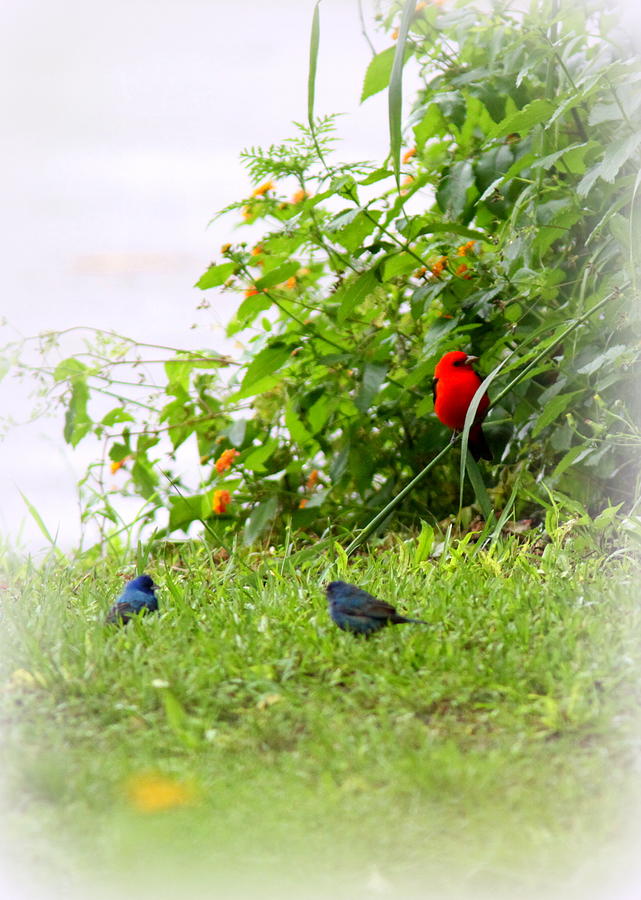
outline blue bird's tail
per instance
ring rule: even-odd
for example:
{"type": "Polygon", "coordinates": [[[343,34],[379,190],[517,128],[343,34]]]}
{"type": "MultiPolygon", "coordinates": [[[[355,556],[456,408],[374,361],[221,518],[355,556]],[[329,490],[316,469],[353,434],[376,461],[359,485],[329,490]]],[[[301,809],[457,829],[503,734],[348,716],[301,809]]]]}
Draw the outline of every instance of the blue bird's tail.
{"type": "Polygon", "coordinates": [[[429,625],[426,621],[405,617],[398,614],[391,618],[391,622],[395,624],[403,624],[407,623],[429,625]]]}

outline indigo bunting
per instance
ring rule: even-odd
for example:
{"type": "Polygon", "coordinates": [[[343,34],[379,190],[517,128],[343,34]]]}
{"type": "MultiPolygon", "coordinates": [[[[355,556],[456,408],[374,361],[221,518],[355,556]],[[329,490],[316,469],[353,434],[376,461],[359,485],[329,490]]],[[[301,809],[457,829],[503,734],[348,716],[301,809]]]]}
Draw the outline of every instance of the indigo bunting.
{"type": "Polygon", "coordinates": [[[330,616],[337,626],[343,630],[358,634],[370,634],[379,630],[389,624],[413,623],[420,624],[429,624],[421,620],[408,618],[397,613],[394,607],[387,603],[376,598],[367,592],[354,585],[341,581],[335,581],[328,584],[326,590],[330,616]]]}
{"type": "Polygon", "coordinates": [[[158,610],[158,603],[155,593],[156,586],[150,576],[143,574],[127,583],[123,591],[109,611],[106,618],[106,623],[126,624],[132,616],[142,612],[158,610]]]}

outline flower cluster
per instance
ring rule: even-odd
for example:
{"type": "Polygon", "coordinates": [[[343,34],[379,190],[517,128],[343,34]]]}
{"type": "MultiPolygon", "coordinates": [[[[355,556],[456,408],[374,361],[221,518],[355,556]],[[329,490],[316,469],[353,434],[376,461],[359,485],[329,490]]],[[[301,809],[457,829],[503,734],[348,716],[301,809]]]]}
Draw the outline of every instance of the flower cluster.
{"type": "Polygon", "coordinates": [[[231,468],[236,457],[240,455],[239,451],[233,448],[224,451],[215,463],[216,472],[221,473],[231,468]]]}
{"type": "Polygon", "coordinates": [[[227,508],[231,502],[231,496],[229,491],[224,489],[219,489],[214,491],[212,503],[212,510],[217,516],[225,513],[227,508]]]}

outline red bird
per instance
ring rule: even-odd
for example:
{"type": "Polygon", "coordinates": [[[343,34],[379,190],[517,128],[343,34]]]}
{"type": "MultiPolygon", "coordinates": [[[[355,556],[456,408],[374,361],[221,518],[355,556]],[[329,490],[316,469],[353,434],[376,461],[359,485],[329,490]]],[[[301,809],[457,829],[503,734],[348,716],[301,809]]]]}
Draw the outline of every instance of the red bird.
{"type": "MultiPolygon", "coordinates": [[[[455,431],[463,431],[467,410],[482,380],[471,366],[479,357],[469,355],[462,351],[450,351],[442,357],[435,368],[433,384],[434,409],[439,421],[455,431]]],[[[469,433],[468,445],[475,460],[482,458],[492,460],[492,455],[485,438],[481,425],[489,405],[489,396],[485,393],[481,398],[474,421],[469,433]]]]}

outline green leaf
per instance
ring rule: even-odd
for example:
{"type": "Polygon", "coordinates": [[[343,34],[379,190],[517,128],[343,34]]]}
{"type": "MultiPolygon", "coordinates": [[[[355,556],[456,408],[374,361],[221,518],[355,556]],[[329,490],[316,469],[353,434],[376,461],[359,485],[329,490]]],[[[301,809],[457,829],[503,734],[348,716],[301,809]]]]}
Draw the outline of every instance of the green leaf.
{"type": "Polygon", "coordinates": [[[247,419],[237,419],[221,433],[226,436],[232,445],[237,448],[243,444],[245,437],[247,425],[247,419]]]}
{"type": "Polygon", "coordinates": [[[371,269],[359,275],[354,281],[349,282],[338,289],[331,298],[334,303],[340,303],[337,315],[338,324],[342,324],[355,308],[359,305],[375,290],[379,283],[374,270],[371,269]]]}
{"type": "Polygon", "coordinates": [[[386,178],[390,177],[395,173],[387,168],[378,168],[365,178],[358,182],[359,185],[370,185],[386,178]]]}
{"type": "Polygon", "coordinates": [[[72,380],[78,376],[83,376],[88,370],[84,364],[72,357],[70,357],[60,362],[55,369],[53,373],[54,382],[59,382],[68,379],[72,380]]]}
{"type": "Polygon", "coordinates": [[[117,424],[124,422],[130,422],[135,421],[133,416],[127,412],[121,407],[113,409],[103,417],[100,424],[108,427],[117,424]]]}
{"type": "Polygon", "coordinates": [[[140,494],[147,500],[158,500],[157,487],[157,477],[152,467],[146,459],[142,458],[138,455],[135,460],[132,470],[132,477],[135,485],[140,494]]]}
{"type": "Polygon", "coordinates": [[[362,211],[346,226],[338,230],[335,234],[335,240],[352,253],[361,246],[365,238],[373,231],[377,224],[377,220],[381,213],[378,211],[366,213],[362,211]]]}
{"type": "Polygon", "coordinates": [[[169,499],[170,504],[169,515],[169,530],[183,529],[194,521],[200,521],[201,517],[203,501],[208,495],[204,494],[199,494],[188,497],[171,495],[169,499]]]}
{"type": "Polygon", "coordinates": [[[617,514],[623,504],[621,502],[615,506],[609,506],[594,518],[592,524],[597,530],[604,530],[611,526],[616,519],[617,514]]]}
{"type": "Polygon", "coordinates": [[[404,220],[396,220],[396,226],[409,241],[413,241],[419,236],[425,234],[453,234],[463,236],[480,241],[487,241],[488,237],[486,233],[468,228],[453,222],[444,222],[425,216],[418,216],[404,220]]]}
{"type": "Polygon", "coordinates": [[[383,90],[389,83],[396,50],[396,46],[390,46],[372,58],[367,68],[364,80],[360,101],[362,103],[369,97],[383,90]]]}
{"type": "Polygon", "coordinates": [[[622,166],[636,154],[641,144],[641,132],[637,131],[622,141],[613,143],[606,149],[602,162],[590,168],[577,187],[578,196],[586,196],[598,178],[610,183],[614,182],[615,178],[622,166]]]}
{"type": "Polygon", "coordinates": [[[417,566],[428,559],[434,543],[434,529],[426,522],[421,520],[421,531],[418,538],[414,552],[413,564],[417,566]]]}
{"type": "Polygon", "coordinates": [[[361,388],[355,402],[357,408],[362,412],[366,412],[369,408],[374,398],[385,380],[387,373],[388,365],[380,365],[369,363],[364,367],[363,378],[361,388]]]}
{"type": "Polygon", "coordinates": [[[75,447],[84,436],[91,431],[92,421],[88,415],[87,408],[89,393],[85,378],[75,377],[72,383],[72,388],[68,406],[65,415],[63,434],[65,441],[75,447]]]}
{"type": "Polygon", "coordinates": [[[262,473],[267,471],[264,464],[274,453],[278,447],[278,441],[273,438],[269,438],[263,445],[252,450],[243,460],[244,467],[255,473],[262,473]]]}
{"type": "Polygon", "coordinates": [[[467,192],[474,183],[474,175],[472,163],[468,160],[460,160],[453,165],[437,191],[436,197],[440,208],[448,215],[455,218],[461,215],[467,203],[467,192]]]}
{"type": "Polygon", "coordinates": [[[633,356],[634,351],[624,345],[614,345],[604,352],[598,355],[577,369],[577,373],[587,375],[592,375],[604,367],[610,370],[614,366],[619,366],[627,355],[633,356]]]}
{"type": "Polygon", "coordinates": [[[542,413],[538,418],[532,431],[532,437],[536,437],[543,429],[553,423],[561,414],[571,404],[575,397],[583,393],[583,391],[575,391],[565,394],[560,394],[554,397],[547,402],[542,413]]]}
{"type": "Polygon", "coordinates": [[[227,334],[231,336],[245,327],[260,313],[270,308],[272,304],[272,300],[266,293],[258,292],[245,298],[238,308],[236,314],[230,323],[227,329],[227,334]]]}
{"type": "Polygon", "coordinates": [[[267,378],[283,366],[286,361],[290,358],[291,350],[289,345],[278,342],[267,347],[258,353],[248,366],[239,391],[236,395],[236,399],[242,399],[253,395],[261,391],[267,378]]]}
{"type": "Polygon", "coordinates": [[[277,511],[278,505],[276,497],[272,497],[254,508],[245,525],[243,540],[245,545],[250,545],[266,530],[273,520],[277,511]]]}
{"type": "Polygon", "coordinates": [[[578,462],[592,452],[593,448],[588,444],[581,444],[570,448],[565,454],[552,472],[552,477],[556,479],[566,471],[575,461],[578,462]]]}
{"type": "Polygon", "coordinates": [[[415,257],[408,253],[400,252],[396,252],[382,262],[382,279],[385,283],[398,276],[409,273],[419,265],[415,257]]]}
{"type": "Polygon", "coordinates": [[[301,447],[305,447],[311,443],[315,443],[312,436],[296,413],[292,403],[289,403],[286,410],[285,417],[285,423],[293,442],[297,444],[301,447]]]}
{"type": "Polygon", "coordinates": [[[487,136],[491,139],[505,136],[512,133],[526,134],[533,126],[549,120],[556,109],[555,105],[546,99],[536,99],[517,112],[513,113],[495,126],[487,136]]]}
{"type": "Polygon", "coordinates": [[[405,0],[394,56],[388,94],[388,106],[390,141],[390,150],[397,187],[400,191],[400,154],[402,139],[402,85],[403,67],[405,59],[405,46],[410,25],[415,12],[415,0],[405,0]]]}
{"type": "Polygon", "coordinates": [[[268,273],[256,281],[254,286],[259,291],[284,282],[299,270],[300,265],[297,261],[292,261],[272,270],[268,273]]]}
{"type": "Polygon", "coordinates": [[[218,265],[212,266],[203,274],[195,286],[203,290],[218,286],[222,284],[235,272],[236,264],[231,262],[218,265]]]}

